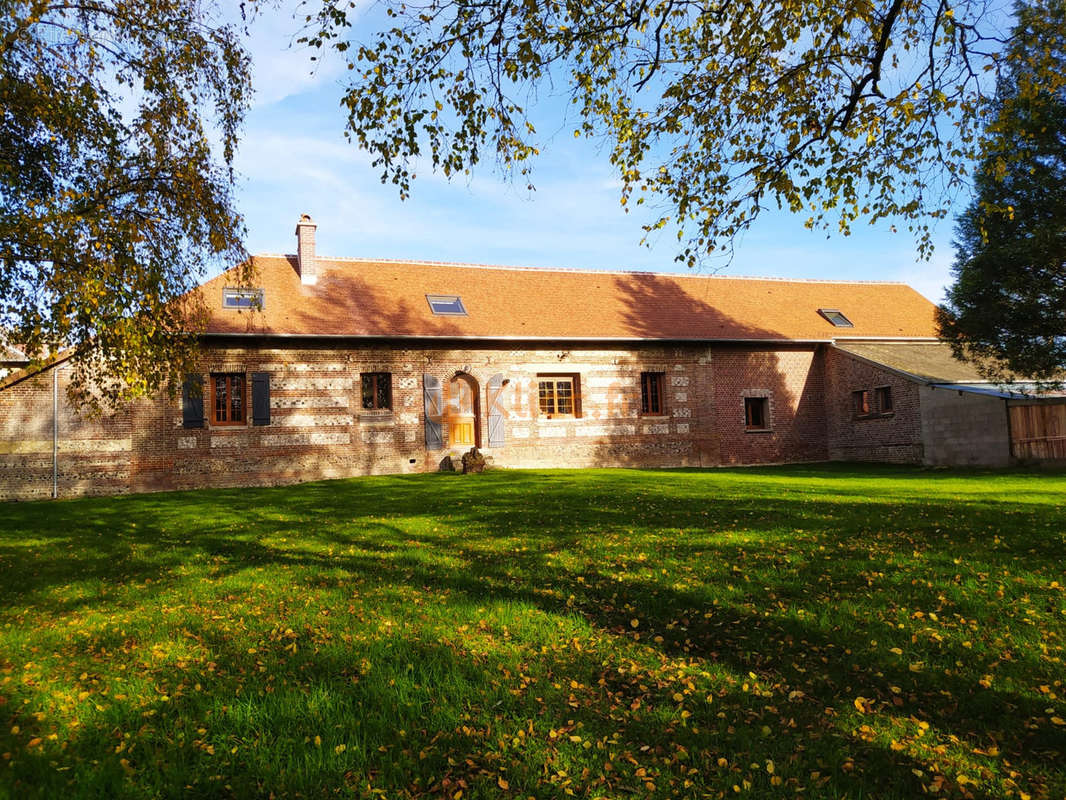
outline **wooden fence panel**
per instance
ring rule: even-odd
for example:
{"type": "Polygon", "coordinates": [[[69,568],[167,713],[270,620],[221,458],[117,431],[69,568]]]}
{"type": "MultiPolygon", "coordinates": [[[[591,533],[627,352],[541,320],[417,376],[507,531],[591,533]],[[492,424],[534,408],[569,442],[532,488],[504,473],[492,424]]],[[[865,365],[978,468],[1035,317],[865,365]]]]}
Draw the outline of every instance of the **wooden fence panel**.
{"type": "Polygon", "coordinates": [[[1012,447],[1012,454],[1017,458],[1025,460],[1066,460],[1066,403],[1015,405],[1009,407],[1012,447]]]}

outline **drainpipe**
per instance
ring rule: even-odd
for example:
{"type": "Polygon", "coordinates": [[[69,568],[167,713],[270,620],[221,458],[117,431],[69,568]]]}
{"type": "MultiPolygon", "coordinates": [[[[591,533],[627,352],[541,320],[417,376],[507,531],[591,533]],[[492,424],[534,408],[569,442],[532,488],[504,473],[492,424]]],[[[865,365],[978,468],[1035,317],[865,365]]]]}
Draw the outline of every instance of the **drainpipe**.
{"type": "Polygon", "coordinates": [[[57,500],[58,496],[58,365],[53,367],[53,455],[52,498],[57,500]]]}

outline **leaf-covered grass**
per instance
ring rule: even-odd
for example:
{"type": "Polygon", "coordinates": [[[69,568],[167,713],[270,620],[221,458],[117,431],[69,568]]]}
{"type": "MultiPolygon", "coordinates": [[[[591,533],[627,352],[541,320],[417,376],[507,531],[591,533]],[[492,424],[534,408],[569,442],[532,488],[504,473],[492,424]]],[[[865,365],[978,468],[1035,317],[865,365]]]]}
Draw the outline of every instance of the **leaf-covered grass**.
{"type": "Polygon", "coordinates": [[[272,489],[208,491],[4,506],[0,545],[0,796],[32,797],[610,797],[1063,797],[1066,793],[1066,574],[1066,475],[933,472],[902,468],[806,466],[725,471],[569,471],[375,477],[272,489]]]}

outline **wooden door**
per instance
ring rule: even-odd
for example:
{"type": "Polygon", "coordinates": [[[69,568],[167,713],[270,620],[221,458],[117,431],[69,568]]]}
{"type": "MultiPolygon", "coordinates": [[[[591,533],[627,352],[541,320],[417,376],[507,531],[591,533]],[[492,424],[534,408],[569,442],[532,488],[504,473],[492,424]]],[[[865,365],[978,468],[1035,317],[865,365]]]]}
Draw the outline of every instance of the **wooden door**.
{"type": "Polygon", "coordinates": [[[472,383],[464,376],[458,376],[452,380],[449,407],[449,440],[451,446],[468,448],[476,445],[476,425],[477,421],[476,406],[476,394],[472,383]]]}
{"type": "Polygon", "coordinates": [[[450,437],[452,445],[459,447],[470,447],[474,446],[475,441],[473,420],[453,419],[450,428],[450,437]]]}

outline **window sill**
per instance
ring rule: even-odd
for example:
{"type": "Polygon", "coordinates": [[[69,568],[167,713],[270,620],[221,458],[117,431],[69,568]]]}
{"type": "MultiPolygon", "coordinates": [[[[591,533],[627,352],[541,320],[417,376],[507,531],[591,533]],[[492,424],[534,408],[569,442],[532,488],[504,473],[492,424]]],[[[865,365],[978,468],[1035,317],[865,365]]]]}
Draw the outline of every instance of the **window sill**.
{"type": "Polygon", "coordinates": [[[643,419],[653,421],[661,420],[662,421],[668,421],[672,418],[669,414],[662,413],[658,414],[639,414],[640,418],[643,419]]]}
{"type": "Polygon", "coordinates": [[[577,419],[579,418],[571,415],[562,415],[546,416],[547,415],[538,417],[538,421],[543,422],[558,422],[563,423],[577,419]]]}
{"type": "Polygon", "coordinates": [[[884,412],[886,413],[859,415],[853,417],[853,421],[867,421],[894,417],[894,412],[884,412]]]}
{"type": "Polygon", "coordinates": [[[357,418],[360,424],[390,424],[394,422],[395,418],[392,410],[363,410],[358,413],[357,418]]]}
{"type": "Polygon", "coordinates": [[[765,434],[774,432],[772,428],[746,428],[744,433],[753,434],[765,434]]]}

